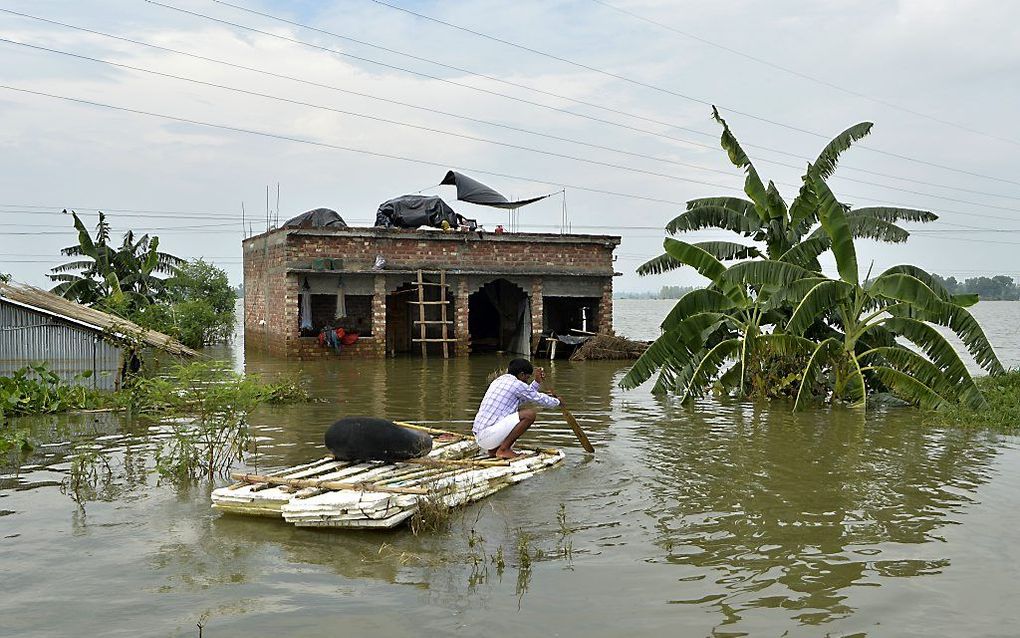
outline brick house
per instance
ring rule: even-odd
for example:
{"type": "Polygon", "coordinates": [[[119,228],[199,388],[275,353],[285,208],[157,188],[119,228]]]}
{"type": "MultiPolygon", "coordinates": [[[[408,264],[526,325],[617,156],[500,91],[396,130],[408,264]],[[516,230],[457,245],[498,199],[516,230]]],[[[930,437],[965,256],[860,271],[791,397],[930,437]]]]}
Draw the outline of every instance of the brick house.
{"type": "Polygon", "coordinates": [[[280,228],[243,240],[245,346],[300,360],[337,355],[319,344],[317,335],[327,325],[360,333],[360,339],[340,355],[380,357],[404,353],[421,354],[421,326],[425,318],[428,355],[443,355],[443,344],[453,356],[464,356],[471,352],[503,351],[535,354],[544,334],[566,334],[572,329],[612,333],[613,250],[620,244],[619,236],[453,232],[352,227],[348,228],[280,228]],[[447,343],[443,343],[442,314],[445,310],[447,343]],[[378,255],[386,261],[381,269],[375,268],[378,255]],[[426,284],[418,290],[419,269],[426,284]]]}

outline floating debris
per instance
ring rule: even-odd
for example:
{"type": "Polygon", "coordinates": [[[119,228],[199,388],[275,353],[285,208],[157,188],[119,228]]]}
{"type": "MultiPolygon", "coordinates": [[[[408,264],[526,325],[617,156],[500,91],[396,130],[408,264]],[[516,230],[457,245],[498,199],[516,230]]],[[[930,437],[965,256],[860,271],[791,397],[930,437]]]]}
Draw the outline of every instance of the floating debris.
{"type": "Polygon", "coordinates": [[[622,360],[639,358],[649,346],[649,342],[631,340],[623,337],[605,334],[597,334],[583,342],[574,350],[569,359],[573,361],[594,360],[622,360]]]}
{"type": "Polygon", "coordinates": [[[561,451],[552,449],[520,449],[521,456],[512,460],[490,458],[475,445],[473,437],[429,428],[421,428],[433,436],[433,451],[425,457],[398,462],[371,461],[363,462],[338,461],[331,456],[309,463],[263,475],[236,473],[231,476],[238,482],[212,492],[212,507],[225,512],[248,515],[278,517],[299,527],[369,528],[392,528],[411,518],[422,504],[439,502],[448,507],[456,507],[481,499],[560,463],[565,456],[561,451]]]}

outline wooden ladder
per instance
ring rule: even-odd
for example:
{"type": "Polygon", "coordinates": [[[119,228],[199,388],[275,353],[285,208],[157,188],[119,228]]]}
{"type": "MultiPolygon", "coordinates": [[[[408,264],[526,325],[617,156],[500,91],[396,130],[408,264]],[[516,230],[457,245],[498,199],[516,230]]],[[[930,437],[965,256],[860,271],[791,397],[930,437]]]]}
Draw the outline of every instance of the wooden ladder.
{"type": "Polygon", "coordinates": [[[420,343],[422,357],[427,359],[427,351],[428,343],[442,343],[443,353],[444,358],[449,358],[449,344],[456,340],[449,337],[449,326],[453,323],[448,316],[449,299],[447,297],[445,270],[439,270],[440,283],[424,281],[424,273],[420,268],[417,272],[417,282],[418,299],[409,303],[417,305],[419,317],[414,323],[419,326],[419,338],[411,340],[420,343]],[[425,286],[439,286],[440,294],[440,301],[426,301],[425,286]],[[426,320],[426,306],[438,305],[440,309],[440,320],[426,320]],[[429,325],[441,325],[441,338],[428,338],[427,329],[429,325]]]}

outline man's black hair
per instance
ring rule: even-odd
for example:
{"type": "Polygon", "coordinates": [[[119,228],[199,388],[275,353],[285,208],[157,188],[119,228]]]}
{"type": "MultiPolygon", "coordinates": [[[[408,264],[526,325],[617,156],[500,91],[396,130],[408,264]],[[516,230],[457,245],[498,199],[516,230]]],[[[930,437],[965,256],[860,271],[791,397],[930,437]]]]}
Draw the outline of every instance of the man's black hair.
{"type": "Polygon", "coordinates": [[[508,374],[516,377],[521,374],[532,374],[534,369],[530,361],[521,358],[517,358],[509,362],[507,370],[508,374]]]}

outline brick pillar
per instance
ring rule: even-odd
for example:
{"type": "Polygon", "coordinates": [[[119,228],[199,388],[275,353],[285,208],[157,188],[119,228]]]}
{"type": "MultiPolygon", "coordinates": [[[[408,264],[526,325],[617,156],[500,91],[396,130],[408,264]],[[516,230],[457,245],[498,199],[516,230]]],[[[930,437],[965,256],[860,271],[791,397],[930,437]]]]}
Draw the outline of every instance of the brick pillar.
{"type": "Polygon", "coordinates": [[[377,274],[374,281],[374,294],[372,300],[372,333],[375,344],[373,349],[375,356],[382,357],[386,356],[388,344],[388,334],[386,322],[386,303],[387,289],[385,275],[377,274]]]}
{"type": "Polygon", "coordinates": [[[467,356],[470,352],[469,317],[469,292],[467,280],[462,278],[457,282],[456,295],[454,325],[454,333],[457,340],[455,347],[455,356],[467,356]]]}
{"type": "Polygon", "coordinates": [[[615,334],[613,327],[613,308],[612,285],[612,280],[608,279],[604,285],[602,294],[597,311],[598,317],[598,324],[596,332],[611,335],[615,334]]]}
{"type": "Polygon", "coordinates": [[[270,331],[270,352],[290,357],[298,357],[300,353],[300,329],[298,316],[299,310],[302,277],[294,275],[284,275],[281,288],[271,287],[267,296],[267,315],[271,318],[267,327],[270,331]],[[271,344],[281,344],[276,346],[271,344]]]}
{"type": "Polygon", "coordinates": [[[542,279],[537,277],[532,280],[531,301],[531,316],[532,324],[531,347],[531,354],[534,355],[537,351],[539,347],[543,326],[543,292],[542,279]]]}

